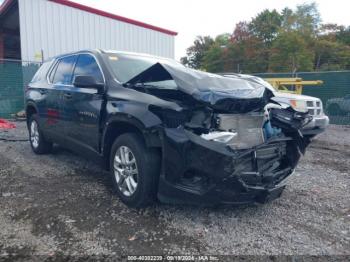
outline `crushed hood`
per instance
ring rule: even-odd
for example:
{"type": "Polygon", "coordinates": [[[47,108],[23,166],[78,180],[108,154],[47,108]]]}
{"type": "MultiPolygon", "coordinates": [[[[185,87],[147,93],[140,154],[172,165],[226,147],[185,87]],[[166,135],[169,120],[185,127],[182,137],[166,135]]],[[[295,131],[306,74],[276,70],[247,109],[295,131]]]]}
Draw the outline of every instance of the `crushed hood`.
{"type": "Polygon", "coordinates": [[[128,81],[125,85],[134,85],[138,83],[148,83],[169,80],[174,80],[179,90],[191,96],[197,100],[205,103],[209,105],[214,109],[225,112],[238,113],[242,113],[260,110],[264,107],[273,95],[273,93],[263,85],[259,83],[245,80],[240,78],[230,78],[187,68],[181,65],[162,63],[158,62],[128,81]]]}

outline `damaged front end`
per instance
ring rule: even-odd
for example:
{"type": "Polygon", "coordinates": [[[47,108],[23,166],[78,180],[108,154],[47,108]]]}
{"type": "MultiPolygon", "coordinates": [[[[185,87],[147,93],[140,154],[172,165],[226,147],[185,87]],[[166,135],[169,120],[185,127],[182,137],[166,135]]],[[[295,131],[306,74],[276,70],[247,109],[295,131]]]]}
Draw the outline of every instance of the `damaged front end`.
{"type": "MultiPolygon", "coordinates": [[[[162,129],[163,154],[163,171],[159,183],[159,190],[158,194],[161,201],[166,202],[207,203],[224,203],[239,204],[255,202],[264,202],[279,197],[285,187],[280,183],[291,174],[296,166],[301,154],[305,149],[309,141],[300,136],[300,132],[292,127],[287,127],[287,119],[274,119],[275,110],[271,109],[269,113],[271,119],[267,120],[264,115],[253,114],[217,115],[213,117],[217,120],[217,126],[206,134],[198,134],[184,125],[177,128],[166,128],[162,129]]],[[[299,114],[288,109],[291,122],[300,122],[299,114]]]]}
{"type": "Polygon", "coordinates": [[[219,76],[164,64],[157,63],[128,82],[125,86],[134,88],[140,84],[144,92],[181,105],[181,111],[161,108],[155,105],[149,105],[149,110],[161,119],[162,125],[157,127],[160,138],[162,150],[162,170],[159,181],[158,197],[162,202],[173,203],[216,204],[222,203],[239,204],[258,202],[262,203],[279,197],[284,189],[283,181],[293,173],[300,157],[309,143],[308,139],[303,137],[300,130],[311,119],[307,113],[298,112],[291,108],[275,103],[271,100],[272,92],[258,83],[254,83],[240,79],[229,79],[219,76]],[[163,90],[153,84],[172,79],[178,88],[170,90],[163,90]]]}

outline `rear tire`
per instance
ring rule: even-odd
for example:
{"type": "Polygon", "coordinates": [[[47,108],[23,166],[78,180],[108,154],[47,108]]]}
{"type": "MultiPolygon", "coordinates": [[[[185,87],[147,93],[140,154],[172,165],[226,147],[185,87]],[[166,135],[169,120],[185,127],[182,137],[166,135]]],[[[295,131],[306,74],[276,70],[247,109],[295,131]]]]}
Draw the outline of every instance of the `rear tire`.
{"type": "Polygon", "coordinates": [[[137,208],[145,207],[153,202],[156,197],[158,181],[160,173],[160,157],[159,152],[155,149],[147,148],[142,138],[137,133],[125,133],[118,137],[113,144],[110,156],[110,174],[116,191],[123,203],[130,207],[137,208]]]}
{"type": "Polygon", "coordinates": [[[53,146],[52,142],[46,140],[39,126],[38,118],[39,117],[35,114],[30,117],[28,124],[29,132],[29,139],[31,147],[34,153],[39,154],[45,154],[51,152],[53,146]]]}

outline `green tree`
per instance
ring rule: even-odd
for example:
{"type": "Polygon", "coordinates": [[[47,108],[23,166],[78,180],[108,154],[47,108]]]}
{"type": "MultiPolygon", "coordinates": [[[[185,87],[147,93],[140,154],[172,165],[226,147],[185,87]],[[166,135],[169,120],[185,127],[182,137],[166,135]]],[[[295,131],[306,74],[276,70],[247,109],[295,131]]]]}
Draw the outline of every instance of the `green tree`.
{"type": "Polygon", "coordinates": [[[326,24],[321,24],[319,30],[319,37],[330,40],[335,41],[336,41],[336,35],[341,31],[345,30],[345,28],[344,26],[332,23],[328,23],[326,24]]]}
{"type": "Polygon", "coordinates": [[[211,45],[210,49],[205,52],[203,59],[202,69],[207,71],[210,72],[222,72],[226,71],[226,65],[229,64],[230,55],[228,53],[228,49],[229,51],[231,44],[232,46],[231,39],[231,35],[227,33],[219,35],[215,38],[214,44],[212,45],[211,45]]]}
{"type": "Polygon", "coordinates": [[[249,23],[246,21],[240,21],[240,22],[236,24],[235,28],[232,35],[231,36],[231,42],[241,42],[251,37],[251,33],[249,29],[249,23]]]}
{"type": "Polygon", "coordinates": [[[312,71],[313,69],[314,53],[308,49],[307,45],[303,38],[296,32],[281,32],[278,36],[274,42],[271,51],[269,70],[275,72],[287,72],[299,70],[304,71],[312,71]]]}
{"type": "Polygon", "coordinates": [[[251,22],[243,21],[237,23],[232,34],[222,34],[213,39],[209,37],[197,37],[193,45],[187,49],[187,57],[182,58],[182,62],[192,67],[214,72],[237,72],[248,73],[272,71],[276,72],[301,70],[306,71],[319,70],[350,69],[350,27],[334,24],[321,24],[321,19],[317,6],[314,2],[296,6],[295,10],[285,7],[280,13],[275,10],[264,10],[252,18],[251,22]]]}
{"type": "Polygon", "coordinates": [[[281,13],[282,15],[282,19],[281,28],[285,31],[291,31],[295,29],[294,27],[295,21],[295,17],[292,9],[291,9],[287,7],[283,9],[281,13]]]}
{"type": "Polygon", "coordinates": [[[346,28],[344,27],[339,30],[336,34],[336,40],[344,44],[349,45],[350,45],[350,26],[349,26],[346,28]]]}
{"type": "Polygon", "coordinates": [[[244,73],[261,72],[266,71],[268,67],[268,49],[265,42],[260,38],[253,34],[249,27],[249,23],[245,21],[240,21],[242,22],[237,23],[231,38],[231,44],[228,49],[227,54],[228,58],[225,61],[225,71],[240,72],[244,73]]]}
{"type": "Polygon", "coordinates": [[[188,66],[193,68],[198,69],[202,67],[203,59],[206,51],[210,49],[210,48],[214,43],[214,39],[213,39],[209,36],[197,36],[192,46],[188,47],[186,51],[187,56],[186,57],[182,57],[180,61],[184,64],[188,66]]]}
{"type": "Polygon", "coordinates": [[[229,47],[227,53],[228,57],[225,61],[225,71],[229,71],[245,73],[263,72],[267,71],[268,67],[268,53],[269,49],[267,49],[265,43],[253,35],[238,42],[233,42],[229,47]]]}
{"type": "Polygon", "coordinates": [[[226,46],[223,46],[219,44],[221,43],[216,43],[211,46],[209,50],[206,51],[203,57],[203,64],[202,69],[209,72],[223,72],[224,70],[224,53],[226,49],[226,46]]]}
{"type": "Polygon", "coordinates": [[[314,36],[317,34],[321,20],[319,11],[315,2],[314,2],[306,4],[298,5],[295,12],[296,20],[296,29],[300,32],[305,36],[306,35],[314,36]]]}
{"type": "Polygon", "coordinates": [[[316,70],[334,70],[349,69],[350,59],[350,47],[342,43],[330,41],[325,39],[321,39],[316,42],[314,50],[315,50],[315,60],[316,58],[315,67],[316,70]]]}
{"type": "Polygon", "coordinates": [[[278,12],[275,9],[271,11],[267,9],[264,10],[264,11],[260,13],[255,17],[252,20],[249,24],[249,28],[253,35],[260,39],[268,45],[270,45],[272,41],[276,38],[281,26],[282,22],[282,15],[278,12]]]}
{"type": "Polygon", "coordinates": [[[316,3],[312,2],[313,3],[305,3],[297,6],[294,12],[291,8],[284,8],[282,11],[282,27],[281,25],[282,30],[287,32],[294,31],[298,32],[307,40],[314,38],[317,34],[320,26],[321,18],[316,3]]]}
{"type": "Polygon", "coordinates": [[[227,46],[229,43],[231,39],[231,35],[227,33],[222,34],[218,35],[215,39],[215,43],[220,45],[223,46],[227,46]]]}
{"type": "Polygon", "coordinates": [[[242,73],[248,73],[265,72],[268,70],[269,60],[269,55],[270,49],[266,47],[265,43],[259,39],[255,37],[251,37],[244,42],[240,44],[241,48],[240,49],[243,56],[242,62],[240,68],[242,73]]]}

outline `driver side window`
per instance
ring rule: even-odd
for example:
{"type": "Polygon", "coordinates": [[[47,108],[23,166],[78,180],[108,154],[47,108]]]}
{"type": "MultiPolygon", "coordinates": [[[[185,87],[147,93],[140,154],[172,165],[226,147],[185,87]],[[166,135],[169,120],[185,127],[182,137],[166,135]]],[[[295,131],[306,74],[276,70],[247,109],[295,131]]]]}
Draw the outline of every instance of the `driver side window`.
{"type": "Polygon", "coordinates": [[[80,54],[78,58],[74,71],[74,73],[73,80],[75,76],[80,75],[87,76],[85,75],[93,76],[96,80],[97,83],[104,83],[104,81],[102,73],[94,57],[88,54],[80,54]]]}

